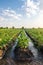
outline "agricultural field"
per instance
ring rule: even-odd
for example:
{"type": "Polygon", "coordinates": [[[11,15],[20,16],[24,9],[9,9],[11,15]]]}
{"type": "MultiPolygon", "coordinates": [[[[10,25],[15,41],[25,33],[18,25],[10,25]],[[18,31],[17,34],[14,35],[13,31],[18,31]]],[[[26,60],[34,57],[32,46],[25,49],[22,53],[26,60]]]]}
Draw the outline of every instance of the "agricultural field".
{"type": "Polygon", "coordinates": [[[37,42],[38,46],[43,46],[43,28],[39,28],[35,29],[37,28],[31,28],[33,29],[28,29],[26,30],[32,38],[36,40],[38,43],[37,42]]]}
{"type": "Polygon", "coordinates": [[[20,29],[15,29],[11,28],[7,29],[8,28],[3,28],[1,29],[0,27],[0,49],[1,49],[7,45],[8,45],[8,42],[12,40],[13,36],[15,39],[16,35],[20,32],[20,29]]]}
{"type": "MultiPolygon", "coordinates": [[[[19,40],[21,44],[23,42],[24,43],[28,42],[28,40],[24,31],[23,29],[22,32],[21,29],[17,29],[13,28],[15,29],[11,28],[6,29],[8,28],[3,28],[1,29],[0,27],[0,49],[1,49],[7,45],[9,45],[8,41],[9,43],[12,39],[17,37],[17,34],[21,31],[21,35],[22,36],[18,36],[18,40],[19,40]]],[[[33,28],[31,29],[26,29],[26,30],[32,38],[38,42],[38,44],[37,42],[38,46],[43,46],[43,28],[39,28],[35,29],[37,28],[33,28]]],[[[25,44],[21,45],[22,46],[25,44]]]]}
{"type": "MultiPolygon", "coordinates": [[[[38,51],[38,48],[40,50],[40,48],[42,48],[42,52],[43,52],[43,29],[41,28],[36,29],[36,28],[29,29],[29,28],[28,29],[25,29],[22,27],[22,28],[0,28],[0,59],[3,60],[6,63],[6,58],[7,58],[7,61],[11,63],[13,60],[14,59],[14,62],[15,62],[15,60],[21,60],[21,61],[26,61],[27,62],[28,59],[28,62],[32,61],[32,60],[34,60],[34,58],[37,59],[39,58],[40,61],[40,57],[43,60],[42,58],[42,55],[39,56],[39,53],[40,51],[38,51]],[[37,44],[38,44],[37,47],[35,47],[35,42],[32,42],[32,40],[31,37],[35,40],[39,42],[37,44]],[[12,61],[10,62],[11,59],[12,61]],[[5,61],[4,58],[5,58],[5,61]],[[29,33],[27,34],[27,33],[29,33]],[[28,34],[30,34],[28,35],[28,34]],[[29,35],[31,35],[29,36],[29,35]],[[30,37],[30,36],[32,36],[30,37]],[[34,54],[34,53],[36,53],[34,54]],[[10,58],[12,58],[10,59],[10,58]],[[27,33],[26,33],[27,32],[27,33]],[[13,55],[14,55],[14,56],[13,55]],[[6,57],[6,58],[5,58],[6,57]]],[[[19,65],[22,64],[20,63],[19,65]]],[[[1,62],[0,65],[1,65],[1,62]]],[[[36,60],[35,60],[36,61],[36,60]]],[[[41,62],[42,63],[42,62],[41,62]]],[[[5,65],[5,64],[4,64],[5,65]]],[[[16,64],[15,65],[16,65],[16,64]]],[[[27,65],[27,64],[26,64],[27,65]]]]}

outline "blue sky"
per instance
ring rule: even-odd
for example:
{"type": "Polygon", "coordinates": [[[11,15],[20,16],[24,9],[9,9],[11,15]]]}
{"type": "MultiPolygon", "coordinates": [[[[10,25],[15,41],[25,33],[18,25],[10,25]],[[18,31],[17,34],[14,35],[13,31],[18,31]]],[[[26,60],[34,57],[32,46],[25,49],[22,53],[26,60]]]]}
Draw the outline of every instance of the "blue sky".
{"type": "Polygon", "coordinates": [[[0,26],[7,27],[5,26],[12,27],[13,26],[18,27],[22,27],[23,26],[28,28],[33,27],[43,27],[43,17],[42,19],[43,15],[43,0],[0,0],[0,26]]]}
{"type": "Polygon", "coordinates": [[[0,8],[8,8],[9,7],[16,10],[17,9],[21,7],[24,3],[22,0],[0,0],[0,8]]]}

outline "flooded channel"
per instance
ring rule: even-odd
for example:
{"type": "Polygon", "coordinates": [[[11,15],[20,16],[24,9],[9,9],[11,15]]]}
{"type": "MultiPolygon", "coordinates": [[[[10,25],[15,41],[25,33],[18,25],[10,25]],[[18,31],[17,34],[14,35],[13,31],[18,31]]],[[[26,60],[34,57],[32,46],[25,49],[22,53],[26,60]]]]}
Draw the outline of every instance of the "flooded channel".
{"type": "Polygon", "coordinates": [[[31,61],[30,63],[26,61],[24,62],[19,61],[21,62],[19,62],[14,60],[15,57],[14,50],[17,44],[18,40],[17,38],[15,42],[14,41],[14,46],[10,49],[8,50],[5,56],[1,61],[0,59],[0,65],[43,65],[43,54],[41,54],[34,46],[34,44],[31,40],[29,43],[28,49],[30,49],[33,55],[32,63],[31,61]]]}

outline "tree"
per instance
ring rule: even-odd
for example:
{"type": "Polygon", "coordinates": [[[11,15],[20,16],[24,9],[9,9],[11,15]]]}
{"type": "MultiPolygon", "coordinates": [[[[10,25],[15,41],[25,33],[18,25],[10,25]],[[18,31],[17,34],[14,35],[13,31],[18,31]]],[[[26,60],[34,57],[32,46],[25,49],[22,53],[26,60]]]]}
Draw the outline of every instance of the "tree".
{"type": "Polygon", "coordinates": [[[12,26],[12,30],[13,29],[16,27],[12,26]]]}

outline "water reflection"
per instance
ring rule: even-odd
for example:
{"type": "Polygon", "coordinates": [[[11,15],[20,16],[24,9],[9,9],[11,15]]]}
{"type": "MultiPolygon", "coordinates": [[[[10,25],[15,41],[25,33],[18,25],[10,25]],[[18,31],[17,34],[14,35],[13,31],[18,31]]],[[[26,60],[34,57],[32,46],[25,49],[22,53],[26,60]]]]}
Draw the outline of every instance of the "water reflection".
{"type": "Polygon", "coordinates": [[[9,56],[14,59],[15,56],[14,51],[15,48],[17,44],[18,40],[19,39],[16,39],[15,43],[10,52],[9,56]]]}
{"type": "Polygon", "coordinates": [[[29,42],[29,47],[28,48],[30,49],[36,59],[38,56],[38,50],[35,48],[33,43],[31,42],[29,42]]]}
{"type": "Polygon", "coordinates": [[[33,53],[34,57],[33,59],[38,60],[42,60],[43,62],[43,54],[39,52],[37,48],[34,47],[34,43],[33,42],[29,42],[29,47],[28,47],[31,51],[33,53]]]}

